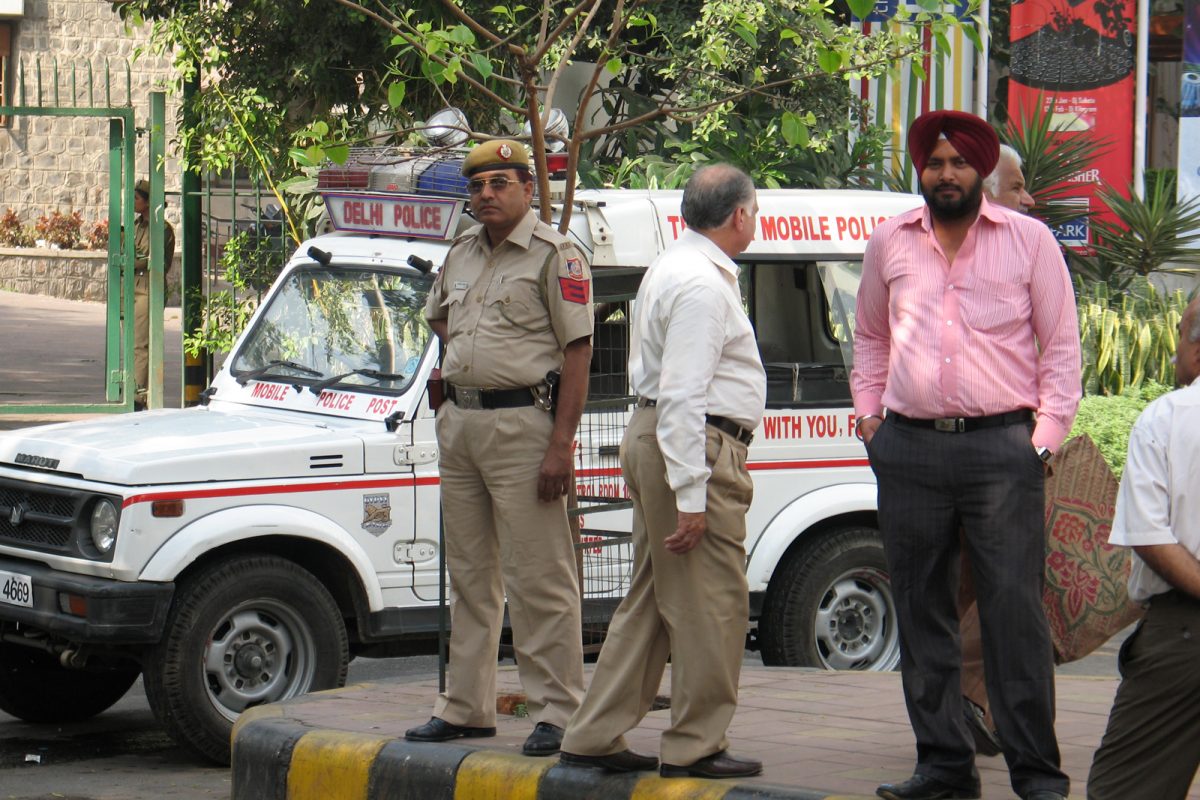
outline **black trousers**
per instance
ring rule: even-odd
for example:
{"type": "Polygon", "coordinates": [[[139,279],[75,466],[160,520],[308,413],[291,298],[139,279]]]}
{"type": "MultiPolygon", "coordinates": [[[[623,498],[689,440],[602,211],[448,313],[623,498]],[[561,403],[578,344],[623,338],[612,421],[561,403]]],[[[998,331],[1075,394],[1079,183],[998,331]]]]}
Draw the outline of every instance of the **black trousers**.
{"type": "Polygon", "coordinates": [[[968,549],[980,615],[987,690],[1014,790],[1021,798],[1038,789],[1069,793],[1069,780],[1060,768],[1060,756],[1054,729],[1053,649],[1042,603],[1044,558],[1044,470],[1031,442],[1032,422],[951,434],[903,425],[890,418],[880,427],[867,450],[877,478],[879,517],[897,609],[905,699],[917,743],[917,772],[965,789],[978,785],[973,742],[965,722],[960,680],[961,654],[956,606],[962,542],[968,549]]]}
{"type": "Polygon", "coordinates": [[[1122,646],[1118,662],[1122,680],[1118,688],[1105,733],[1093,761],[1087,787],[1088,800],[1185,800],[1200,765],[1200,682],[1200,601],[1174,591],[1153,597],[1145,617],[1122,646]]]}

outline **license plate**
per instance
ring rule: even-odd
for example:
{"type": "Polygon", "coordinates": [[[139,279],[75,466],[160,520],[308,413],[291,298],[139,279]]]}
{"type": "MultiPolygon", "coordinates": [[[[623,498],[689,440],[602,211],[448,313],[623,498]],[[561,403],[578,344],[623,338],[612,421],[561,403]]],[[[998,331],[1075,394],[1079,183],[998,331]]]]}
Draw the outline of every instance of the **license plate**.
{"type": "Polygon", "coordinates": [[[0,571],[0,602],[23,607],[33,607],[33,585],[30,576],[0,571]]]}

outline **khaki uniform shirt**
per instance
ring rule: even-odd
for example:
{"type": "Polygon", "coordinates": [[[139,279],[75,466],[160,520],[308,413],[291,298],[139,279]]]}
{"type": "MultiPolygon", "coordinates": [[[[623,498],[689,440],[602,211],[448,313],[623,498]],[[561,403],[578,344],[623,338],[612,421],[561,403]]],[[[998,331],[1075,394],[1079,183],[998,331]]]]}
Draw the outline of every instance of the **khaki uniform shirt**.
{"type": "MultiPolygon", "coordinates": [[[[135,221],[135,237],[134,241],[135,261],[135,272],[143,272],[149,269],[150,239],[150,228],[146,216],[136,216],[135,221]]],[[[170,270],[174,254],[175,242],[175,235],[171,223],[164,223],[164,274],[170,270]]]]}
{"type": "Polygon", "coordinates": [[[562,368],[563,350],[572,341],[593,335],[593,314],[590,271],[582,255],[568,239],[541,221],[530,210],[504,242],[492,249],[485,227],[477,226],[455,240],[432,287],[424,312],[428,320],[446,319],[449,339],[442,365],[442,377],[454,385],[473,388],[512,389],[541,384],[548,372],[562,368]]]}

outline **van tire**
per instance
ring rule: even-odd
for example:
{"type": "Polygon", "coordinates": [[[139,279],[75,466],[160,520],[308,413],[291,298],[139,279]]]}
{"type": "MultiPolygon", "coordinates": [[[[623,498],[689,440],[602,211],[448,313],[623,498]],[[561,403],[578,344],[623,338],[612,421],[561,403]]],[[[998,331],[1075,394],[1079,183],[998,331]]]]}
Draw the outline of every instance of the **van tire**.
{"type": "Polygon", "coordinates": [[[312,574],[294,563],[271,555],[242,555],[213,562],[178,585],[163,640],[150,651],[145,663],[146,694],[154,714],[178,743],[217,763],[229,764],[232,726],[243,709],[320,690],[339,687],[345,683],[349,658],[347,632],[341,612],[328,590],[312,574]]]}
{"type": "Polygon", "coordinates": [[[793,666],[876,671],[890,671],[899,665],[899,646],[895,608],[880,533],[871,527],[857,526],[830,530],[790,554],[770,581],[758,630],[764,664],[770,666],[793,666]]]}
{"type": "Polygon", "coordinates": [[[0,710],[29,723],[63,723],[84,721],[104,712],[124,696],[141,672],[139,665],[131,661],[119,661],[102,667],[95,665],[87,670],[63,667],[58,657],[42,650],[11,643],[0,643],[0,710]]]}

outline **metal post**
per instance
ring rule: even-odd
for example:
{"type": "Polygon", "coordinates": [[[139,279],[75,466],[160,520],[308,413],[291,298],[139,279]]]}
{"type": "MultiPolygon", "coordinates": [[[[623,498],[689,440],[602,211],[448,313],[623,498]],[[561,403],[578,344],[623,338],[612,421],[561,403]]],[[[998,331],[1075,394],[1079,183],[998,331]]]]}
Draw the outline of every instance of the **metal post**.
{"type": "Polygon", "coordinates": [[[164,160],[165,154],[165,92],[150,92],[150,118],[148,147],[150,162],[149,168],[150,194],[149,200],[150,248],[148,263],[149,299],[149,369],[146,404],[148,409],[163,408],[163,326],[165,274],[167,267],[164,256],[165,234],[164,160]]]}
{"type": "MultiPolygon", "coordinates": [[[[182,224],[181,303],[182,333],[186,335],[197,330],[201,323],[202,291],[202,273],[201,255],[204,242],[201,225],[200,175],[190,167],[183,170],[181,202],[182,224]]],[[[193,356],[185,352],[183,371],[183,405],[192,406],[198,404],[200,394],[208,384],[207,351],[193,356]]],[[[183,110],[186,126],[194,123],[195,114],[191,107],[192,101],[200,89],[198,73],[194,73],[192,78],[185,83],[183,93],[183,110]]]]}
{"type": "Polygon", "coordinates": [[[110,402],[121,401],[124,381],[124,373],[121,368],[121,315],[122,277],[123,273],[121,249],[122,191],[121,175],[122,143],[125,133],[123,119],[109,119],[109,219],[105,354],[105,399],[110,402]]]}

